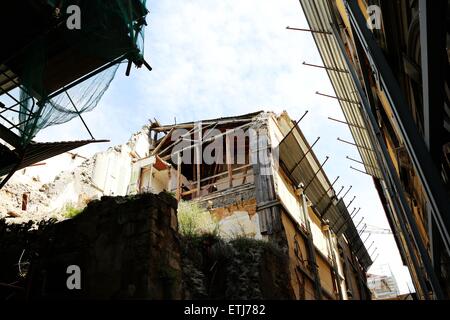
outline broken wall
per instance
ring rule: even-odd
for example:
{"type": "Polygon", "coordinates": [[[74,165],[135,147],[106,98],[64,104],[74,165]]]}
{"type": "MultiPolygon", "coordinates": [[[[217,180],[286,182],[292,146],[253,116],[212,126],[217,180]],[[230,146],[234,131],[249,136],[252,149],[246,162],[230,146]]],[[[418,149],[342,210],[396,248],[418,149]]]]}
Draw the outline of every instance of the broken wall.
{"type": "Polygon", "coordinates": [[[257,207],[255,191],[255,186],[251,183],[242,185],[213,193],[193,200],[206,210],[208,210],[219,225],[219,232],[220,236],[226,239],[232,239],[240,236],[244,236],[255,239],[263,239],[260,228],[259,217],[257,213],[257,207]]]}
{"type": "Polygon", "coordinates": [[[97,153],[89,159],[74,154],[66,153],[48,160],[45,164],[26,168],[17,172],[0,192],[0,217],[16,216],[13,218],[8,218],[10,222],[21,223],[31,219],[37,221],[50,218],[63,219],[67,207],[84,208],[89,200],[98,199],[104,195],[128,195],[130,180],[132,180],[132,163],[149,155],[151,140],[148,134],[148,126],[144,126],[141,130],[134,134],[127,143],[109,148],[105,151],[97,153]],[[23,194],[27,194],[27,203],[26,210],[22,210],[22,200],[23,194]],[[50,179],[49,170],[53,174],[50,179]]]}

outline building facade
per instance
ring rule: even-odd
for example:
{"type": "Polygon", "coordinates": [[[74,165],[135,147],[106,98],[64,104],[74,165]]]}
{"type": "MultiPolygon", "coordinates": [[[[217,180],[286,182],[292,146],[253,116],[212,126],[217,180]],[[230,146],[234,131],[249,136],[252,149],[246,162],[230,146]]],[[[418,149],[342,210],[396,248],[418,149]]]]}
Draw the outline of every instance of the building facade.
{"type": "Polygon", "coordinates": [[[409,268],[419,299],[450,299],[450,244],[449,163],[450,121],[448,81],[449,57],[447,48],[448,28],[448,12],[447,1],[420,1],[308,0],[299,0],[304,12],[324,65],[335,91],[335,97],[340,104],[362,159],[365,173],[372,176],[404,262],[409,268]]]}

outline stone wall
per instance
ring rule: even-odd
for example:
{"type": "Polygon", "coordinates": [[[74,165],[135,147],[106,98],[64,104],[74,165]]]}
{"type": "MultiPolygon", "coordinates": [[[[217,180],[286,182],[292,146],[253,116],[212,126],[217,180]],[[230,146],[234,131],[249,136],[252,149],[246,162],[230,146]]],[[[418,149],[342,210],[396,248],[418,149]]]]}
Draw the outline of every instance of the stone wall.
{"type": "MultiPolygon", "coordinates": [[[[183,297],[182,290],[180,247],[176,214],[177,202],[169,195],[162,193],[158,195],[144,194],[132,197],[104,197],[99,201],[92,201],[84,211],[74,218],[50,226],[46,226],[45,230],[26,232],[27,225],[21,233],[17,226],[3,228],[0,237],[2,256],[8,256],[10,261],[2,260],[1,265],[10,270],[7,276],[11,277],[17,267],[17,259],[22,247],[27,250],[26,259],[30,259],[31,265],[25,284],[29,286],[28,293],[29,298],[55,298],[59,299],[72,298],[121,299],[179,299],[183,297]],[[67,269],[69,265],[78,265],[81,271],[81,290],[68,290],[66,283],[68,278],[67,269]],[[8,250],[13,250],[13,246],[17,252],[5,254],[8,250]],[[22,238],[22,246],[16,242],[22,238]]],[[[9,283],[13,278],[0,280],[9,283]]]]}
{"type": "Polygon", "coordinates": [[[183,268],[183,277],[185,284],[185,296],[189,299],[212,299],[241,300],[270,299],[274,300],[285,299],[295,299],[295,295],[290,281],[288,256],[275,243],[245,238],[237,238],[230,241],[225,241],[213,235],[204,235],[191,238],[185,238],[182,244],[183,268]]]}
{"type": "Polygon", "coordinates": [[[229,241],[208,235],[191,238],[181,238],[178,232],[177,204],[174,198],[166,193],[120,197],[106,197],[90,202],[84,211],[73,218],[56,223],[48,222],[20,224],[9,224],[0,219],[0,283],[14,285],[9,287],[0,286],[0,299],[212,299],[295,299],[290,280],[288,258],[282,249],[271,243],[242,237],[229,241]],[[67,280],[72,274],[67,273],[68,266],[77,265],[81,272],[81,290],[67,288],[67,280]]]}

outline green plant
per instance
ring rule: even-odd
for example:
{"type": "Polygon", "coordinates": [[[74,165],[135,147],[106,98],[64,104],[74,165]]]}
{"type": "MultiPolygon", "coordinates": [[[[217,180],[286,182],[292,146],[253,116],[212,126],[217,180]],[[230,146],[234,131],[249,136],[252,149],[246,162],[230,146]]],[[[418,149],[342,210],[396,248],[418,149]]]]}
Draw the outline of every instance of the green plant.
{"type": "Polygon", "coordinates": [[[84,210],[80,208],[76,208],[71,204],[69,204],[65,206],[65,210],[63,215],[64,217],[69,219],[73,218],[78,215],[84,210]]]}
{"type": "Polygon", "coordinates": [[[200,207],[197,203],[193,202],[185,201],[180,201],[178,207],[178,214],[179,230],[182,235],[188,237],[192,237],[197,236],[203,234],[212,234],[217,235],[219,232],[219,224],[217,220],[213,218],[209,212],[200,207]]]}

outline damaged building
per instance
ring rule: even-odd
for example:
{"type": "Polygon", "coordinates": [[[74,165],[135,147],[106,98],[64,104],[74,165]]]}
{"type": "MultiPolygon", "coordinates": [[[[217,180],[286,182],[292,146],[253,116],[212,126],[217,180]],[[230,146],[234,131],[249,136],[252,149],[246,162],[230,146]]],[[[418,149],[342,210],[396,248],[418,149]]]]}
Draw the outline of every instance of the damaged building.
{"type": "Polygon", "coordinates": [[[269,112],[257,112],[240,116],[169,125],[162,125],[153,120],[126,143],[99,153],[73,170],[61,173],[55,181],[49,184],[53,189],[59,180],[63,181],[57,196],[72,194],[74,199],[64,199],[79,207],[106,196],[123,196],[130,197],[148,194],[170,193],[176,200],[195,204],[207,211],[218,225],[220,237],[228,241],[242,237],[276,244],[288,258],[288,282],[295,299],[370,299],[371,295],[367,286],[366,273],[372,262],[348,210],[349,205],[344,202],[345,195],[335,191],[323,168],[323,164],[316,157],[310,145],[299,128],[298,122],[292,120],[286,112],[279,115],[269,112]],[[73,188],[74,183],[84,187],[65,193],[64,188],[73,188]],[[91,200],[79,202],[80,198],[91,200]]]}
{"type": "MultiPolygon", "coordinates": [[[[107,140],[96,140],[84,120],[82,114],[92,110],[96,107],[111,83],[121,62],[127,63],[126,75],[130,74],[132,66],[151,68],[143,57],[143,39],[147,13],[145,1],[133,0],[127,2],[126,9],[122,0],[104,1],[76,1],[28,0],[0,5],[0,28],[8,31],[1,37],[2,49],[0,53],[0,192],[1,214],[20,219],[43,217],[48,217],[61,211],[61,205],[68,203],[83,184],[74,185],[72,189],[65,187],[66,195],[58,194],[63,180],[39,184],[43,172],[36,166],[51,167],[46,161],[58,155],[59,162],[65,161],[68,167],[75,167],[82,158],[71,150],[93,143],[107,142],[107,140]],[[78,141],[37,142],[35,137],[42,129],[67,122],[78,117],[92,139],[78,141]],[[74,7],[78,13],[83,12],[83,27],[69,27],[68,18],[81,18],[76,13],[69,15],[74,7]],[[18,20],[22,21],[21,28],[11,28],[18,20]]],[[[70,181],[84,181],[84,169],[77,169],[80,176],[70,181]]]]}
{"type": "MultiPolygon", "coordinates": [[[[0,57],[0,212],[0,252],[0,297],[21,299],[65,297],[70,298],[135,298],[174,299],[198,297],[311,299],[318,300],[371,299],[365,275],[372,262],[350,213],[344,199],[348,192],[335,191],[323,168],[326,161],[320,162],[298,126],[286,113],[258,112],[238,116],[162,126],[156,119],[146,125],[125,144],[113,147],[90,158],[71,152],[75,148],[103,140],[95,140],[81,115],[95,108],[112,81],[121,63],[126,63],[126,75],[130,74],[131,66],[151,68],[143,57],[143,32],[148,11],[144,0],[129,0],[125,9],[122,1],[79,0],[77,4],[83,13],[83,30],[69,30],[65,23],[68,3],[64,1],[28,0],[23,3],[11,3],[0,11],[0,24],[7,33],[3,36],[0,57]],[[221,241],[215,240],[223,253],[209,268],[220,275],[214,281],[189,259],[178,231],[177,206],[181,201],[196,204],[218,223],[221,241]],[[69,121],[78,117],[92,139],[81,141],[35,142],[39,130],[69,121]],[[66,291],[66,267],[74,265],[83,268],[83,291],[66,291]],[[70,168],[43,182],[39,170],[51,166],[45,162],[56,156],[70,168]],[[249,272],[239,262],[243,255],[258,276],[246,279],[246,291],[241,292],[232,287],[249,272]],[[22,29],[11,28],[17,21],[21,17],[22,29]],[[185,284],[190,282],[203,284],[196,288],[185,284]]],[[[194,256],[209,257],[210,250],[198,250],[194,256]]]]}
{"type": "Polygon", "coordinates": [[[152,139],[151,154],[148,158],[137,160],[133,165],[133,171],[129,192],[137,192],[169,190],[174,193],[177,199],[197,202],[219,220],[220,230],[229,237],[242,233],[246,236],[278,242],[287,249],[289,254],[291,282],[298,299],[368,299],[370,295],[366,283],[365,273],[372,262],[354,225],[343,199],[335,192],[322,167],[297,124],[285,112],[278,116],[270,112],[260,112],[241,116],[164,126],[154,123],[149,127],[152,139]]]}

